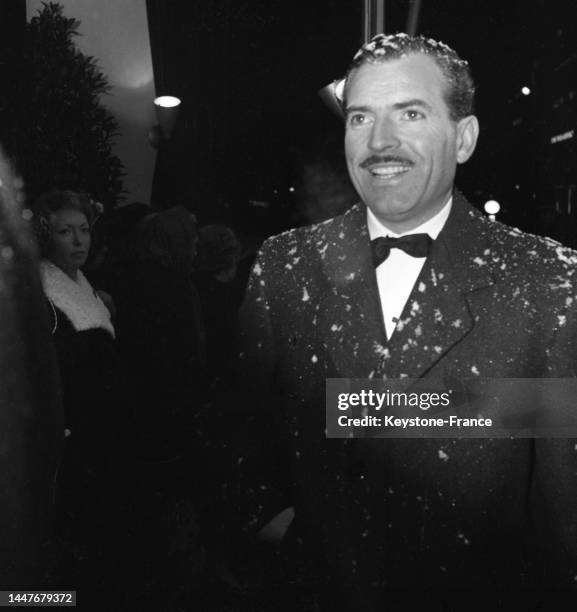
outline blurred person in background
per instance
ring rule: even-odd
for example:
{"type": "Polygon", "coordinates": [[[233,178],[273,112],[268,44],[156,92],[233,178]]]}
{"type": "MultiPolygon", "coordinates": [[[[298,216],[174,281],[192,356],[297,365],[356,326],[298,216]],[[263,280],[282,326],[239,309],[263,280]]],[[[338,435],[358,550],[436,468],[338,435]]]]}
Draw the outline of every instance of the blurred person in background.
{"type": "Polygon", "coordinates": [[[194,411],[195,399],[202,386],[205,355],[204,329],[199,298],[193,279],[193,265],[198,239],[195,217],[182,206],[164,211],[136,216],[130,230],[124,237],[125,247],[115,267],[114,274],[109,277],[107,287],[114,295],[117,311],[116,325],[119,343],[130,389],[127,401],[133,416],[133,432],[137,455],[144,460],[165,460],[177,457],[183,450],[187,437],[184,430],[194,411]]]}
{"type": "Polygon", "coordinates": [[[129,209],[116,211],[107,262],[104,267],[105,288],[114,295],[117,312],[115,324],[126,383],[125,405],[131,416],[130,442],[137,513],[135,524],[137,561],[143,600],[150,604],[150,598],[180,581],[173,560],[182,556],[172,554],[188,545],[187,532],[194,533],[195,507],[198,490],[189,465],[200,466],[193,437],[198,425],[197,419],[205,389],[205,351],[204,328],[199,297],[192,277],[198,239],[195,216],[181,206],[157,212],[142,204],[133,204],[129,209]],[[176,544],[176,533],[183,536],[176,544]]]}
{"type": "Polygon", "coordinates": [[[0,584],[2,588],[39,589],[46,574],[46,561],[43,552],[52,506],[54,478],[62,447],[64,427],[55,355],[50,338],[49,324],[42,294],[35,249],[23,220],[21,204],[24,199],[22,180],[16,178],[0,150],[0,284],[2,295],[0,302],[0,430],[2,434],[2,450],[0,458],[0,584]]]}
{"type": "Polygon", "coordinates": [[[197,281],[202,304],[206,330],[207,348],[207,366],[211,382],[216,383],[219,379],[226,381],[228,366],[233,354],[238,312],[243,296],[244,288],[239,280],[237,272],[241,254],[241,245],[233,231],[228,226],[215,224],[202,227],[199,232],[198,260],[197,265],[197,281]]]}

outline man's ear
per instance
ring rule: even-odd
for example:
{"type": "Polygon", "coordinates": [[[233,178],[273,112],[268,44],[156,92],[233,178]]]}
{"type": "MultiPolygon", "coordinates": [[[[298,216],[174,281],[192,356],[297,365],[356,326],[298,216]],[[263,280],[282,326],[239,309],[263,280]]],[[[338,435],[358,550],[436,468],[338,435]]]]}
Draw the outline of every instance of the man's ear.
{"type": "Polygon", "coordinates": [[[457,162],[461,164],[467,161],[471,156],[475,149],[479,133],[479,124],[477,118],[473,115],[460,119],[457,125],[457,162]]]}

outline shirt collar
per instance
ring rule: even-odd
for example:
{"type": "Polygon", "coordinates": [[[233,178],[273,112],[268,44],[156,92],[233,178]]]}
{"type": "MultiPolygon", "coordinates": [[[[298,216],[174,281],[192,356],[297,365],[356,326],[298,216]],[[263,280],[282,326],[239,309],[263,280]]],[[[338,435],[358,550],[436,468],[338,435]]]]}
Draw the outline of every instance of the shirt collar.
{"type": "Polygon", "coordinates": [[[380,222],[368,206],[367,209],[367,224],[370,238],[373,239],[380,236],[386,236],[399,237],[408,234],[427,233],[434,241],[442,229],[450,213],[453,199],[451,196],[442,209],[433,217],[417,227],[407,232],[400,234],[395,233],[380,222]]]}

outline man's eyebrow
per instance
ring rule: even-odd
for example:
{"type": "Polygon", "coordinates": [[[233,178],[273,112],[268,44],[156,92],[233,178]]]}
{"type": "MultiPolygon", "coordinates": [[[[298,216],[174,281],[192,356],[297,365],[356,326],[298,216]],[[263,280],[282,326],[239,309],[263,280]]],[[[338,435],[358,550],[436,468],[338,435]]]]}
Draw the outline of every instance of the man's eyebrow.
{"type": "MultiPolygon", "coordinates": [[[[408,100],[396,103],[391,106],[395,110],[403,110],[407,108],[414,107],[419,107],[431,112],[433,107],[427,102],[423,100],[418,98],[408,100]]],[[[352,112],[371,112],[371,107],[367,106],[356,106],[347,106],[345,109],[346,116],[352,112]]]]}
{"type": "Polygon", "coordinates": [[[403,110],[407,108],[417,106],[425,109],[432,112],[432,106],[428,103],[421,99],[415,98],[409,100],[397,103],[393,105],[393,108],[397,110],[403,110]]]}
{"type": "Polygon", "coordinates": [[[367,106],[347,106],[345,109],[345,114],[349,114],[352,112],[370,112],[371,109],[367,106]]]}

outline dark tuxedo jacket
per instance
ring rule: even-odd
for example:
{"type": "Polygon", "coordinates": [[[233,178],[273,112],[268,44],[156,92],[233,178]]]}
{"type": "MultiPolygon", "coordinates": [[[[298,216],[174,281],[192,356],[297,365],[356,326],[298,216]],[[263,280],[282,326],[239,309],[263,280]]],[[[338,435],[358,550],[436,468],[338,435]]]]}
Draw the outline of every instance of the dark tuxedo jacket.
{"type": "MultiPolygon", "coordinates": [[[[325,379],[343,377],[434,378],[464,380],[479,377],[512,378],[575,377],[577,356],[576,295],[577,254],[548,239],[532,236],[485,218],[456,191],[450,217],[435,243],[414,287],[394,336],[387,342],[371,254],[364,204],[357,205],[341,216],[314,226],[292,230],[265,241],[253,270],[241,316],[241,373],[250,397],[246,419],[259,452],[239,458],[241,487],[249,499],[247,525],[257,529],[284,507],[294,505],[296,517],[285,538],[294,555],[322,570],[348,596],[351,609],[371,609],[396,591],[429,593],[451,589],[513,589],[546,585],[570,587],[577,583],[577,444],[571,439],[377,439],[343,440],[325,438],[325,379]]],[[[555,412],[555,398],[545,399],[538,410],[555,412]]]]}

